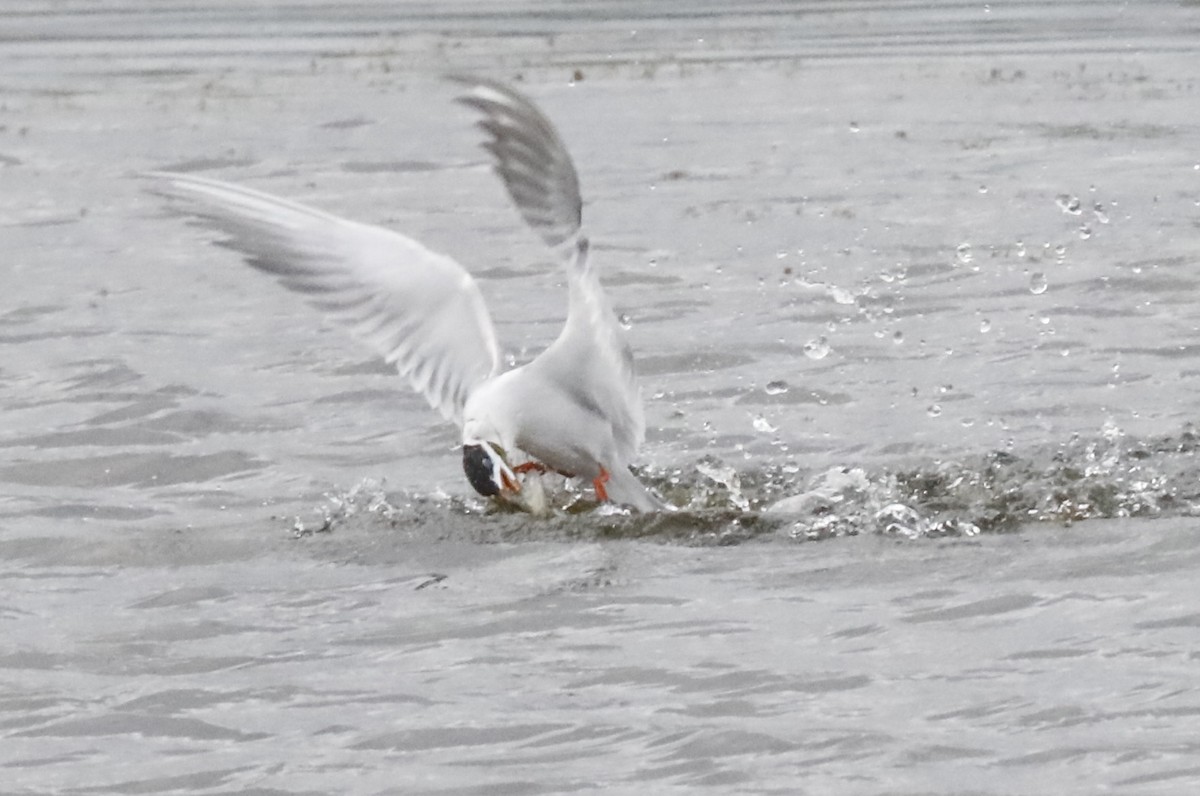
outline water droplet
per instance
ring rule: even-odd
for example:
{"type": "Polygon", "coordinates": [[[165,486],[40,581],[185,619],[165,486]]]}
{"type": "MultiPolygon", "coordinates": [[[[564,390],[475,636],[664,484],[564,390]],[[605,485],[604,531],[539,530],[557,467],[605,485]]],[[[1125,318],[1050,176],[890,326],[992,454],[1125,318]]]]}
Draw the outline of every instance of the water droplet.
{"type": "Polygon", "coordinates": [[[1027,251],[1024,242],[1019,239],[1016,243],[1016,250],[1015,252],[1017,257],[1022,258],[1026,257],[1027,251]]]}
{"type": "Polygon", "coordinates": [[[1048,283],[1045,274],[1041,272],[1035,272],[1030,276],[1029,285],[1029,289],[1032,294],[1039,295],[1045,293],[1048,288],[1048,283]]]}
{"type": "Polygon", "coordinates": [[[649,267],[654,268],[652,267],[657,267],[658,263],[657,259],[655,258],[650,258],[648,262],[649,267]]]}
{"type": "Polygon", "coordinates": [[[953,389],[953,384],[944,384],[939,386],[939,392],[943,394],[950,393],[953,389]]]}
{"type": "Polygon", "coordinates": [[[898,345],[904,343],[904,335],[902,331],[897,330],[893,335],[892,339],[894,344],[898,345]]]}
{"type": "Polygon", "coordinates": [[[1093,214],[1097,222],[1101,224],[1108,224],[1110,219],[1105,210],[1104,206],[1100,203],[1095,203],[1093,207],[1093,214]]]}
{"type": "Polygon", "coordinates": [[[855,121],[851,121],[849,125],[850,132],[857,133],[861,130],[859,124],[855,121]]]}
{"type": "Polygon", "coordinates": [[[773,433],[778,430],[776,426],[772,425],[766,418],[760,415],[753,416],[752,422],[753,428],[760,433],[773,433]]]}
{"type": "Polygon", "coordinates": [[[933,417],[937,417],[941,415],[943,410],[941,406],[937,404],[933,404],[928,407],[927,411],[927,415],[932,418],[933,417]]]}
{"type": "Polygon", "coordinates": [[[1060,265],[1065,259],[1067,250],[1065,245],[1060,244],[1053,248],[1056,260],[1060,265]]]}
{"type": "Polygon", "coordinates": [[[967,428],[972,427],[975,423],[974,418],[967,417],[961,420],[961,425],[967,428]]]}
{"type": "Polygon", "coordinates": [[[992,325],[990,320],[985,318],[980,321],[979,330],[980,332],[985,334],[991,331],[992,325]]]}
{"type": "Polygon", "coordinates": [[[971,243],[965,242],[956,247],[956,259],[958,264],[966,265],[973,261],[973,256],[971,243]]]}
{"type": "Polygon", "coordinates": [[[632,321],[627,314],[622,313],[618,315],[618,321],[620,325],[623,329],[627,330],[631,329],[632,325],[632,321]]]}
{"type": "Polygon", "coordinates": [[[778,250],[775,255],[777,259],[783,259],[788,257],[789,252],[785,250],[778,250]]]}
{"type": "Polygon", "coordinates": [[[1062,212],[1073,215],[1078,215],[1082,212],[1081,207],[1081,202],[1078,197],[1067,194],[1061,194],[1056,197],[1056,203],[1062,212]]]}
{"type": "Polygon", "coordinates": [[[785,393],[788,391],[788,386],[786,382],[782,380],[772,380],[765,385],[764,390],[768,395],[777,395],[785,393]]]}
{"type": "Polygon", "coordinates": [[[980,185],[977,191],[981,194],[987,194],[988,192],[988,187],[985,185],[980,185]]]}
{"type": "Polygon", "coordinates": [[[822,359],[830,353],[830,347],[827,340],[824,336],[820,336],[805,343],[803,350],[806,356],[812,359],[817,360],[822,359]]]}
{"type": "Polygon", "coordinates": [[[852,305],[856,303],[855,298],[852,293],[842,288],[835,286],[828,286],[827,291],[830,296],[837,304],[846,305],[852,305]]]}
{"type": "Polygon", "coordinates": [[[1079,228],[1078,233],[1080,239],[1085,240],[1089,239],[1092,234],[1092,230],[1090,226],[1086,224],[1081,224],[1079,228]]]}

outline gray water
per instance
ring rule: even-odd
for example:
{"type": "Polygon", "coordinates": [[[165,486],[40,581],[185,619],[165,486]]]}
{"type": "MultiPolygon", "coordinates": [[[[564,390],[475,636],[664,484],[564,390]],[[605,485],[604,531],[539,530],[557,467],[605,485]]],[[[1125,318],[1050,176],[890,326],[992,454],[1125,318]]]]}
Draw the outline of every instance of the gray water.
{"type": "MultiPolygon", "coordinates": [[[[991,3],[838,2],[729,4],[431,4],[16,3],[0,8],[0,578],[0,793],[453,793],[646,792],[935,794],[1188,793],[1200,786],[1200,696],[1196,690],[1200,489],[1191,407],[1200,377],[1200,6],[1193,2],[991,3]],[[558,332],[565,300],[555,267],[509,206],[443,73],[466,70],[515,81],[555,119],[582,173],[587,227],[644,376],[649,432],[639,469],[682,512],[663,519],[592,510],[586,500],[550,521],[496,511],[471,495],[454,454],[454,433],[354,341],[142,193],[136,172],[168,168],[229,179],[402,231],[463,262],[480,280],[512,362],[527,361],[558,332]]],[[[554,484],[563,506],[581,497],[574,486],[554,484]]]]}

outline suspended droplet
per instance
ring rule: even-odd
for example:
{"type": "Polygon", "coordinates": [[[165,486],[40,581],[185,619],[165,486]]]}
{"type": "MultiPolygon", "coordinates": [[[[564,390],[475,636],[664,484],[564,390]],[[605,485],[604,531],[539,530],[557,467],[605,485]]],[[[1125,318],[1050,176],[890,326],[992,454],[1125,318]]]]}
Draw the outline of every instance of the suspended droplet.
{"type": "Polygon", "coordinates": [[[978,192],[981,194],[987,194],[988,192],[988,187],[985,185],[981,184],[978,188],[978,192]]]}
{"type": "Polygon", "coordinates": [[[1093,207],[1093,214],[1097,222],[1101,224],[1108,224],[1110,219],[1105,210],[1104,206],[1100,203],[1096,202],[1093,207]]]}
{"type": "Polygon", "coordinates": [[[1067,194],[1061,194],[1056,197],[1056,203],[1060,209],[1065,213],[1073,215],[1078,215],[1082,212],[1081,207],[1081,203],[1078,197],[1067,194]]]}
{"type": "Polygon", "coordinates": [[[933,404],[928,407],[927,411],[927,415],[932,418],[933,417],[937,417],[941,415],[943,410],[941,406],[937,404],[933,404]]]}
{"type": "Polygon", "coordinates": [[[1092,230],[1089,225],[1085,224],[1081,224],[1079,228],[1078,233],[1080,239],[1085,240],[1089,239],[1092,234],[1092,230]]]}
{"type": "Polygon", "coordinates": [[[835,286],[828,286],[827,291],[831,298],[837,303],[843,305],[852,305],[856,303],[854,295],[845,289],[835,286]]]}
{"type": "Polygon", "coordinates": [[[973,256],[971,244],[965,241],[956,248],[956,259],[958,264],[965,265],[973,261],[973,256]]]}
{"type": "Polygon", "coordinates": [[[618,320],[620,325],[623,329],[627,330],[631,329],[632,325],[631,317],[623,313],[618,315],[618,320]]]}
{"type": "Polygon", "coordinates": [[[1016,256],[1021,258],[1025,257],[1027,253],[1025,245],[1023,241],[1019,240],[1016,243],[1016,256]]]}
{"type": "Polygon", "coordinates": [[[849,126],[850,132],[857,133],[861,130],[859,124],[855,121],[850,121],[849,126]]]}
{"type": "Polygon", "coordinates": [[[805,343],[803,350],[806,356],[812,359],[817,360],[822,359],[830,353],[830,347],[827,340],[824,336],[820,336],[805,343]]]}
{"type": "Polygon", "coordinates": [[[753,417],[752,421],[752,425],[755,430],[761,433],[773,433],[777,431],[777,427],[773,425],[764,417],[759,415],[753,417]]]}
{"type": "Polygon", "coordinates": [[[1029,289],[1032,294],[1039,295],[1045,293],[1048,288],[1048,283],[1045,274],[1041,272],[1035,272],[1030,276],[1029,285],[1029,289]]]}
{"type": "Polygon", "coordinates": [[[992,325],[989,319],[984,318],[980,321],[979,330],[980,332],[985,334],[991,331],[992,325]]]}
{"type": "Polygon", "coordinates": [[[897,345],[904,343],[904,335],[902,331],[897,330],[892,337],[893,343],[897,345]]]}
{"type": "Polygon", "coordinates": [[[765,385],[764,390],[768,395],[777,395],[785,393],[788,391],[788,384],[782,380],[772,380],[765,385]]]}

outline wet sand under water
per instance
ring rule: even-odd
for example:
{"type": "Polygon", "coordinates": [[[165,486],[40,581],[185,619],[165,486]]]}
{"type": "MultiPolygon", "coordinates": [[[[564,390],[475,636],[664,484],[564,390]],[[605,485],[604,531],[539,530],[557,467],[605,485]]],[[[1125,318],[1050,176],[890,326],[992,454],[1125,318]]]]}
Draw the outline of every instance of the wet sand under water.
{"type": "Polygon", "coordinates": [[[1200,376],[1200,120],[1200,5],[1185,3],[931,4],[825,2],[686,15],[649,3],[617,20],[610,11],[461,6],[406,14],[368,2],[334,16],[320,6],[157,4],[154,14],[100,2],[86,16],[23,0],[0,11],[0,212],[0,414],[0,793],[732,793],[1001,794],[1188,793],[1200,787],[1200,697],[1196,686],[1200,489],[1193,406],[1200,376]],[[648,401],[642,475],[685,511],[664,519],[589,510],[540,522],[490,509],[468,493],[449,430],[385,368],[303,305],[164,212],[130,175],[170,167],[236,181],[405,232],[462,261],[479,277],[513,362],[528,360],[558,332],[564,300],[552,264],[511,210],[440,74],[454,69],[518,80],[558,124],[582,172],[588,224],[613,302],[628,318],[648,401]]]}

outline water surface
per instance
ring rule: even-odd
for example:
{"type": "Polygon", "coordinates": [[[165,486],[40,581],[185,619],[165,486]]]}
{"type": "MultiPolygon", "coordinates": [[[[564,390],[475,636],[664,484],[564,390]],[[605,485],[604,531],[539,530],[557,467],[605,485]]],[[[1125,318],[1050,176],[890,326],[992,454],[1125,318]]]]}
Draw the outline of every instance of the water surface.
{"type": "Polygon", "coordinates": [[[1182,793],[1200,781],[1194,670],[1197,472],[1193,429],[1200,227],[1200,8],[1193,3],[761,3],[733,13],[722,6],[479,4],[234,5],[17,2],[0,11],[0,288],[0,474],[5,626],[0,761],[12,792],[372,793],[541,792],[1182,793]],[[443,73],[465,69],[518,82],[558,124],[582,173],[587,224],[614,303],[627,318],[645,384],[649,433],[640,469],[683,513],[665,519],[586,511],[540,522],[493,512],[469,494],[449,430],[384,366],[305,306],[166,213],[131,175],[168,168],[233,180],[408,233],[465,264],[479,277],[512,362],[526,361],[557,334],[566,297],[549,258],[509,206],[443,73]]]}

